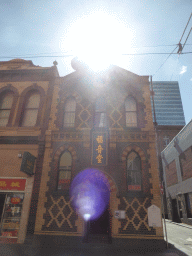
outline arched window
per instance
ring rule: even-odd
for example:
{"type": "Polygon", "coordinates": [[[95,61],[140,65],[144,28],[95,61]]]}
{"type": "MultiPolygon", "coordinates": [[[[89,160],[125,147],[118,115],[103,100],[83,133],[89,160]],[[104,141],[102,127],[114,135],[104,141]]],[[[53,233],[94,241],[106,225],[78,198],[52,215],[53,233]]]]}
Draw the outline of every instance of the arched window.
{"type": "Polygon", "coordinates": [[[40,98],[40,94],[38,92],[34,92],[30,94],[29,95],[24,105],[23,114],[21,122],[21,126],[27,127],[34,126],[36,125],[38,112],[39,110],[40,98]]]}
{"type": "Polygon", "coordinates": [[[136,152],[132,151],[133,152],[130,152],[127,158],[127,180],[128,190],[136,191],[140,191],[141,189],[141,161],[139,156],[136,152]]]}
{"type": "Polygon", "coordinates": [[[95,107],[95,115],[94,126],[97,127],[106,127],[107,125],[106,108],[106,102],[104,97],[101,97],[97,99],[95,107]]]}
{"type": "Polygon", "coordinates": [[[129,97],[125,100],[125,104],[126,120],[126,127],[137,127],[137,107],[135,99],[133,97],[129,97]]]}
{"type": "Polygon", "coordinates": [[[4,94],[3,94],[0,100],[0,126],[6,126],[8,123],[9,119],[12,106],[13,100],[13,94],[12,92],[8,92],[4,94]]]}
{"type": "Polygon", "coordinates": [[[72,158],[71,154],[67,151],[66,151],[61,155],[59,163],[58,184],[58,190],[60,189],[64,189],[69,188],[69,186],[71,179],[71,172],[72,158]]]}
{"type": "Polygon", "coordinates": [[[74,127],[75,125],[75,116],[76,106],[76,102],[74,98],[69,98],[66,102],[65,106],[64,115],[64,127],[74,127]]]}

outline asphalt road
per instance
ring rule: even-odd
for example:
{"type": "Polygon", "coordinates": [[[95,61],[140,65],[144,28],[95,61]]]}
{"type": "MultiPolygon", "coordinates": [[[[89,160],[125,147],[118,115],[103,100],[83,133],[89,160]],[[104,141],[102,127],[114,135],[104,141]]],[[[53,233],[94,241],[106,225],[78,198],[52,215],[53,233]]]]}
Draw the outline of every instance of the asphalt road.
{"type": "Polygon", "coordinates": [[[168,242],[172,244],[178,249],[186,254],[190,256],[192,256],[192,225],[191,228],[187,228],[186,226],[178,225],[177,224],[166,221],[167,233],[168,238],[168,242]]]}

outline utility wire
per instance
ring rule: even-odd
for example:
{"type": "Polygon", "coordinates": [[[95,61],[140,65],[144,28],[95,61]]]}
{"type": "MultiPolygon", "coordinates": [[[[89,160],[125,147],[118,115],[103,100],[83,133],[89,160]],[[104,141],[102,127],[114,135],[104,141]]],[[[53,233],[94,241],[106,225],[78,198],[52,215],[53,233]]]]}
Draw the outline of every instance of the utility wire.
{"type": "Polygon", "coordinates": [[[192,30],[192,26],[191,28],[184,43],[182,49],[182,51],[187,41],[190,34],[192,30]]]}
{"type": "MultiPolygon", "coordinates": [[[[33,56],[19,56],[22,58],[61,58],[68,57],[72,57],[76,56],[72,54],[69,54],[65,55],[45,55],[37,56],[39,55],[33,56]]],[[[177,55],[176,54],[178,53],[173,53],[174,52],[170,53],[124,53],[119,55],[125,55],[123,56],[128,55],[132,56],[147,55],[169,55],[167,59],[168,59],[171,54],[177,55]]],[[[4,59],[11,59],[9,58],[13,59],[19,57],[17,56],[1,56],[0,59],[6,58],[4,59]]],[[[183,54],[192,54],[192,52],[183,52],[185,53],[180,53],[183,54]]],[[[175,50],[178,46],[175,46],[177,47],[173,50],[175,50]]]]}
{"type": "Polygon", "coordinates": [[[157,70],[153,75],[154,78],[155,75],[161,68],[166,62],[171,55],[175,53],[174,52],[178,46],[177,45],[174,49],[169,55],[166,59],[157,70]]]}
{"type": "Polygon", "coordinates": [[[181,41],[185,32],[190,20],[192,16],[192,12],[191,14],[185,28],[182,35],[180,40],[179,43],[181,43],[181,41]]]}

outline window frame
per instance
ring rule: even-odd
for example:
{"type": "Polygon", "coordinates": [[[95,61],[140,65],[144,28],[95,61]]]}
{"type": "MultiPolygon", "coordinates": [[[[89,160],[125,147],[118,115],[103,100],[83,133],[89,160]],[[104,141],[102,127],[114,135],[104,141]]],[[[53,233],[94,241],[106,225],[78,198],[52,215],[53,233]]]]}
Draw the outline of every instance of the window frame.
{"type": "Polygon", "coordinates": [[[17,101],[19,96],[18,90],[10,84],[7,84],[7,86],[1,88],[0,91],[0,100],[2,96],[3,98],[3,95],[9,92],[13,93],[13,99],[12,106],[11,108],[8,122],[6,126],[0,126],[1,129],[5,127],[10,127],[14,124],[12,124],[14,115],[16,108],[17,101]]]}
{"type": "MultiPolygon", "coordinates": [[[[126,97],[124,104],[125,114],[125,127],[128,128],[137,128],[138,126],[138,112],[137,105],[137,101],[134,97],[130,95],[131,96],[126,97]],[[135,114],[136,123],[132,123],[135,125],[130,125],[128,126],[127,118],[127,114],[129,114],[130,113],[134,113],[132,114],[136,113],[135,114]],[[130,99],[133,100],[135,104],[135,108],[134,112],[133,110],[127,110],[126,106],[126,102],[130,99]]],[[[130,124],[132,124],[131,122],[130,124]]]]}
{"type": "Polygon", "coordinates": [[[126,183],[127,191],[133,193],[131,192],[135,193],[139,193],[143,191],[142,172],[142,163],[141,158],[137,152],[133,150],[131,150],[128,154],[126,160],[126,183]],[[135,153],[139,159],[139,170],[132,170],[128,169],[128,159],[130,155],[130,154],[134,153],[135,153]],[[133,173],[131,172],[139,173],[140,177],[140,185],[131,184],[127,184],[129,183],[128,178],[130,172],[133,173]],[[129,189],[129,185],[132,186],[140,186],[140,189],[129,189]]]}
{"type": "Polygon", "coordinates": [[[56,190],[58,191],[69,190],[70,184],[71,184],[72,176],[72,172],[73,158],[71,152],[70,152],[67,150],[66,150],[62,152],[60,156],[58,161],[57,176],[57,181],[56,190]],[[60,168],[60,162],[61,158],[65,153],[69,153],[71,157],[71,164],[70,168],[60,168]],[[70,182],[68,183],[69,182],[64,183],[65,185],[64,184],[62,188],[62,184],[60,189],[59,186],[60,185],[59,182],[60,178],[59,180],[60,172],[62,171],[70,171],[71,175],[70,176],[70,182]]]}
{"type": "Polygon", "coordinates": [[[70,97],[66,99],[63,110],[63,118],[62,127],[65,129],[72,129],[76,127],[76,113],[77,103],[75,97],[70,97]],[[75,110],[71,111],[66,111],[66,107],[68,103],[69,102],[71,101],[69,100],[73,100],[75,103],[75,110]],[[74,114],[74,122],[72,123],[65,123],[65,118],[66,114],[70,114],[70,115],[74,114]],[[72,126],[68,125],[65,124],[72,124],[72,126]]]}
{"type": "Polygon", "coordinates": [[[0,99],[1,100],[0,103],[1,103],[0,106],[0,113],[4,111],[9,111],[9,115],[7,119],[7,123],[6,125],[2,125],[2,126],[0,124],[0,127],[6,127],[9,126],[11,117],[11,113],[13,108],[14,98],[14,92],[9,90],[4,91],[2,94],[1,92],[0,99]],[[11,94],[12,96],[12,103],[10,107],[11,108],[3,108],[2,110],[2,104],[7,95],[8,95],[11,94]]]}
{"type": "Polygon", "coordinates": [[[105,98],[101,96],[102,97],[98,97],[96,100],[95,105],[94,120],[94,128],[99,129],[104,129],[108,128],[107,115],[107,103],[105,98]],[[104,125],[102,126],[97,125],[97,118],[98,120],[97,115],[100,119],[101,118],[101,114],[104,114],[104,125]],[[99,100],[100,100],[102,99],[104,100],[104,104],[102,105],[105,105],[103,109],[101,109],[97,110],[97,105],[99,100]]]}

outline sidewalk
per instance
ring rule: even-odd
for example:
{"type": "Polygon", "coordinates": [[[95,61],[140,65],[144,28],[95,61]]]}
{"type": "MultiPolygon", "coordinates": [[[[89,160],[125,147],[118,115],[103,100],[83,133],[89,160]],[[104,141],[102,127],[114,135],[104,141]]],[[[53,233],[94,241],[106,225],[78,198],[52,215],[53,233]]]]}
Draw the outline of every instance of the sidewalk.
{"type": "Polygon", "coordinates": [[[191,229],[192,229],[192,226],[187,224],[181,223],[177,223],[167,219],[164,220],[167,222],[168,222],[181,226],[191,229]]]}
{"type": "Polygon", "coordinates": [[[150,256],[161,256],[159,255],[166,256],[186,256],[186,255],[173,246],[163,252],[143,252],[129,251],[122,248],[116,247],[112,245],[94,244],[86,244],[81,248],[58,246],[53,247],[49,244],[42,247],[34,246],[27,244],[0,244],[0,256],[89,256],[125,256],[123,255],[130,256],[143,256],[141,255],[150,256]]]}

